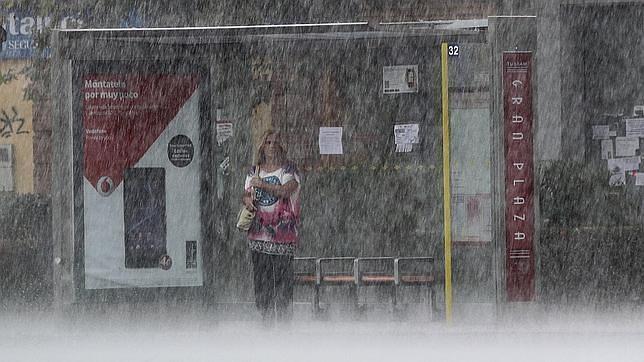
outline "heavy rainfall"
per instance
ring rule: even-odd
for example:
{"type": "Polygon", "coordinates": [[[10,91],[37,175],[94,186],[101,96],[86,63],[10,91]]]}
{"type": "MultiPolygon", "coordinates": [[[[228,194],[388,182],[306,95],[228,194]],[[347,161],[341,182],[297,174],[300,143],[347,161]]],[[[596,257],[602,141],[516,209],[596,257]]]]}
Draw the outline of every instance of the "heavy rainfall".
{"type": "Polygon", "coordinates": [[[0,2],[0,355],[1,361],[350,361],[644,361],[644,168],[641,164],[644,123],[644,1],[594,0],[277,0],[273,1],[9,0],[0,2]]]}

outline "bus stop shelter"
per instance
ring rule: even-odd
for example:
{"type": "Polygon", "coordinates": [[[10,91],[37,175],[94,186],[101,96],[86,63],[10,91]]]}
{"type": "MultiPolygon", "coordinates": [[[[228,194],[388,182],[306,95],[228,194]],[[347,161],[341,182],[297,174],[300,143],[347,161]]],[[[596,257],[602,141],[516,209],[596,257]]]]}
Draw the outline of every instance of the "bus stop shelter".
{"type": "MultiPolygon", "coordinates": [[[[449,321],[455,308],[463,316],[473,313],[494,316],[500,303],[535,300],[535,202],[532,137],[536,89],[531,80],[536,38],[534,17],[501,17],[478,20],[404,23],[309,24],[157,29],[80,29],[53,32],[53,190],[55,302],[62,307],[77,304],[166,300],[174,302],[242,306],[252,305],[251,275],[245,236],[234,228],[245,175],[252,162],[257,142],[264,129],[275,128],[286,134],[289,158],[296,162],[302,175],[302,220],[298,256],[324,257],[339,256],[373,257],[428,256],[434,257],[440,309],[449,321]]],[[[379,292],[364,297],[375,304],[384,301],[379,292]]],[[[308,301],[304,291],[296,294],[296,303],[308,301]]]]}

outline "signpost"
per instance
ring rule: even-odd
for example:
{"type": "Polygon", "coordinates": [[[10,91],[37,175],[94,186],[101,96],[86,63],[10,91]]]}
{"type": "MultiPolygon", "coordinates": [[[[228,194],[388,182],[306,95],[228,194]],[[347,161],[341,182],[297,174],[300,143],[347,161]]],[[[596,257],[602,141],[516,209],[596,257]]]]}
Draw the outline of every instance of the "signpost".
{"type": "Polygon", "coordinates": [[[503,52],[503,86],[504,132],[505,190],[505,226],[506,248],[506,289],[508,302],[533,301],[535,294],[534,230],[534,218],[533,112],[532,107],[532,52],[503,52]]]}

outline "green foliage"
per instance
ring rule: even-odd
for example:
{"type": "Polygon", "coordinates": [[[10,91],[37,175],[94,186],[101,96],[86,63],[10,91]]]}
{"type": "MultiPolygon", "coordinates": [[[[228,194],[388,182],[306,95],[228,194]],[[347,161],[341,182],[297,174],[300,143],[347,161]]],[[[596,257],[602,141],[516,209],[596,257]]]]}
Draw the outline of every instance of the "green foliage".
{"type": "Polygon", "coordinates": [[[627,186],[613,187],[608,186],[609,173],[601,162],[584,164],[572,161],[558,161],[543,167],[540,189],[541,226],[539,240],[541,290],[540,294],[544,302],[588,304],[601,308],[626,303],[640,303],[644,295],[643,281],[644,277],[644,245],[641,241],[641,236],[644,232],[639,213],[642,194],[627,178],[627,186]]]}
{"type": "Polygon", "coordinates": [[[52,232],[50,198],[46,196],[33,194],[18,195],[14,193],[0,192],[0,264],[2,268],[2,276],[0,280],[0,308],[4,304],[15,304],[37,306],[48,306],[52,299],[52,288],[53,284],[51,267],[52,249],[52,232]]]}
{"type": "Polygon", "coordinates": [[[642,227],[600,227],[571,228],[553,227],[543,228],[540,234],[540,262],[541,296],[543,302],[556,303],[594,305],[600,308],[606,308],[612,305],[618,306],[627,303],[641,303],[644,299],[644,253],[644,244],[641,243],[642,227]]]}
{"type": "Polygon", "coordinates": [[[539,194],[541,219],[553,226],[586,226],[595,225],[614,226],[635,225],[639,224],[639,211],[641,197],[637,197],[639,193],[631,184],[619,187],[612,187],[608,185],[609,174],[605,167],[595,163],[585,164],[573,161],[557,161],[543,167],[539,194]]]}

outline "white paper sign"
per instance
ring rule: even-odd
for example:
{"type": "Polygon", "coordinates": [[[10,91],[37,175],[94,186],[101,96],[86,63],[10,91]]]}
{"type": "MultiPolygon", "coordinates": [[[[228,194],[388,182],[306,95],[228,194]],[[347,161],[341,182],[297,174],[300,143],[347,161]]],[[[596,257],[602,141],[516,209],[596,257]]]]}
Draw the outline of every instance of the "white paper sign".
{"type": "Polygon", "coordinates": [[[319,127],[319,146],[320,154],[343,154],[342,139],[343,127],[319,127]]]}
{"type": "Polygon", "coordinates": [[[233,123],[216,123],[216,139],[218,144],[220,145],[229,138],[232,137],[233,133],[233,123]]]}
{"type": "Polygon", "coordinates": [[[610,139],[604,139],[606,140],[601,140],[601,158],[604,159],[609,159],[614,158],[614,154],[613,141],[610,139]]]}
{"type": "Polygon", "coordinates": [[[418,84],[419,80],[418,65],[402,65],[400,66],[389,66],[383,67],[383,94],[410,93],[418,92],[418,84]]]}
{"type": "Polygon", "coordinates": [[[625,185],[626,178],[625,177],[625,173],[628,171],[637,171],[641,162],[641,158],[638,156],[636,157],[631,157],[611,159],[608,160],[608,169],[610,173],[609,184],[611,186],[618,186],[625,185]]]}
{"type": "Polygon", "coordinates": [[[625,119],[626,133],[626,137],[644,137],[644,118],[636,118],[632,119],[625,119]]]}
{"type": "Polygon", "coordinates": [[[636,174],[635,183],[636,186],[644,186],[644,173],[637,172],[636,174]]]}
{"type": "Polygon", "coordinates": [[[394,135],[396,147],[396,152],[411,152],[413,147],[412,144],[419,143],[419,124],[398,124],[394,126],[394,135]]]}
{"type": "Polygon", "coordinates": [[[639,168],[641,161],[641,157],[637,156],[633,157],[629,157],[621,158],[617,159],[620,160],[623,168],[626,171],[634,171],[639,170],[639,168]]]}
{"type": "Polygon", "coordinates": [[[596,140],[599,139],[608,139],[610,130],[608,125],[594,125],[596,126],[592,126],[592,130],[593,134],[592,135],[592,139],[596,140]]]}
{"type": "Polygon", "coordinates": [[[608,159],[608,169],[610,173],[609,180],[609,186],[620,186],[625,185],[625,172],[623,163],[621,159],[608,159]]]}
{"type": "Polygon", "coordinates": [[[625,184],[625,172],[621,171],[622,172],[611,172],[609,180],[609,186],[616,186],[614,187],[626,185],[625,184]]]}
{"type": "Polygon", "coordinates": [[[413,147],[411,143],[407,143],[409,144],[396,144],[396,152],[402,152],[406,153],[411,152],[413,147]]]}
{"type": "Polygon", "coordinates": [[[610,172],[631,171],[638,170],[642,159],[638,156],[635,157],[631,157],[608,159],[607,162],[608,169],[610,172]]]}
{"type": "Polygon", "coordinates": [[[419,124],[395,124],[394,127],[395,144],[408,144],[419,143],[419,124]]]}
{"type": "Polygon", "coordinates": [[[644,105],[636,105],[635,107],[634,105],[633,115],[636,116],[644,116],[644,105]]]}
{"type": "Polygon", "coordinates": [[[635,137],[616,137],[615,142],[615,154],[617,157],[628,156],[635,156],[637,148],[639,150],[639,138],[635,137]]]}

